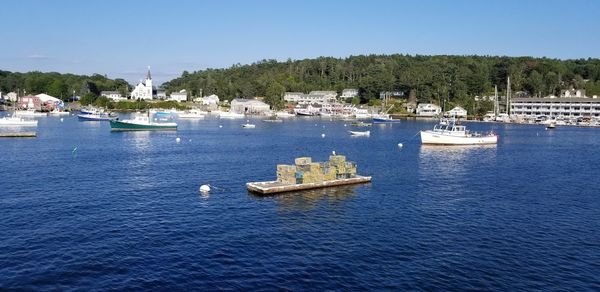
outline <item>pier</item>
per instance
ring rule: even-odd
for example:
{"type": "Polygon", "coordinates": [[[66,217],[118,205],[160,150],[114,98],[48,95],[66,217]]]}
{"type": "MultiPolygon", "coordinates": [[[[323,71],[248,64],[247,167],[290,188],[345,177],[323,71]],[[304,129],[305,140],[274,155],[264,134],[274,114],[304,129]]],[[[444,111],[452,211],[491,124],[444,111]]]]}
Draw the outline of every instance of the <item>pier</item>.
{"type": "Polygon", "coordinates": [[[36,132],[12,132],[4,133],[0,132],[0,138],[12,138],[31,137],[35,137],[37,136],[36,132]]]}
{"type": "Polygon", "coordinates": [[[320,182],[297,184],[289,184],[276,181],[258,182],[250,182],[246,184],[248,191],[264,195],[280,193],[313,189],[356,184],[367,183],[371,181],[371,176],[361,176],[357,175],[351,178],[341,179],[320,182]]]}

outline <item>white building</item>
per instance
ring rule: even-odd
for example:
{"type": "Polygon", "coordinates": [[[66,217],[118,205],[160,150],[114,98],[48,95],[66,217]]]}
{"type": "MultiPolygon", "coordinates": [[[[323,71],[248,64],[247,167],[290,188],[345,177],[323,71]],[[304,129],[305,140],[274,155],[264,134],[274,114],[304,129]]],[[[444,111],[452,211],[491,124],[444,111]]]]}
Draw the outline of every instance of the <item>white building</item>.
{"type": "Polygon", "coordinates": [[[148,72],[146,78],[144,82],[141,82],[137,85],[135,87],[131,93],[131,98],[134,99],[150,100],[153,98],[152,85],[152,81],[150,71],[148,67],[148,72]]]}
{"type": "Polygon", "coordinates": [[[166,92],[164,89],[158,89],[156,94],[156,98],[162,100],[163,100],[167,99],[166,92]]]}
{"type": "Polygon", "coordinates": [[[301,103],[305,104],[314,103],[322,104],[336,101],[337,97],[337,92],[333,91],[312,91],[308,94],[296,92],[286,92],[284,95],[284,100],[288,102],[301,103]]]}
{"type": "Polygon", "coordinates": [[[446,115],[452,117],[466,117],[467,115],[467,110],[459,106],[457,106],[452,109],[446,112],[446,115]]]}
{"type": "Polygon", "coordinates": [[[48,105],[52,105],[53,109],[55,107],[60,107],[64,106],[64,102],[61,100],[55,97],[45,94],[41,93],[43,94],[34,95],[39,98],[40,101],[44,104],[48,105]]]}
{"type": "Polygon", "coordinates": [[[430,117],[436,116],[440,114],[441,113],[441,109],[438,105],[426,103],[424,104],[419,104],[417,107],[416,112],[417,116],[430,117]]]}
{"type": "Polygon", "coordinates": [[[212,95],[203,97],[195,99],[195,101],[202,103],[202,105],[210,105],[208,106],[214,105],[218,105],[219,101],[219,97],[217,95],[213,94],[212,95]]]}
{"type": "Polygon", "coordinates": [[[246,114],[266,114],[270,109],[269,105],[259,100],[244,99],[240,98],[237,98],[231,101],[231,106],[230,111],[237,113],[246,114]]]}
{"type": "Polygon", "coordinates": [[[532,117],[542,116],[555,117],[600,117],[600,99],[596,98],[582,97],[561,97],[559,98],[518,98],[512,99],[510,106],[512,115],[516,115],[532,117]]]}
{"type": "Polygon", "coordinates": [[[13,101],[17,101],[17,94],[14,92],[10,92],[8,93],[4,96],[5,100],[9,100],[15,102],[13,101]]]}
{"type": "Polygon", "coordinates": [[[177,92],[172,92],[170,95],[169,100],[181,102],[186,102],[187,100],[187,91],[184,89],[177,92]]]}
{"type": "Polygon", "coordinates": [[[126,100],[128,98],[121,96],[121,94],[117,91],[101,91],[100,96],[104,96],[114,101],[126,100]]]}
{"type": "Polygon", "coordinates": [[[342,95],[339,97],[342,99],[352,99],[357,96],[358,96],[358,89],[345,89],[342,91],[342,95]]]}

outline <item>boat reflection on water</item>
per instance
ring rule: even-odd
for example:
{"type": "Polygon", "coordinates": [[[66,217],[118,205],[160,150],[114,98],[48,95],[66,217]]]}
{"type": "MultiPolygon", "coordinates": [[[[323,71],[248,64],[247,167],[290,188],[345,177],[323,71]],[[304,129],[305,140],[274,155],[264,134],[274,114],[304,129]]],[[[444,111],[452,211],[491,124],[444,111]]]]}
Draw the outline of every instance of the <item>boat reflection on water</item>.
{"type": "Polygon", "coordinates": [[[458,182],[460,177],[470,175],[466,173],[472,164],[488,164],[492,169],[496,161],[496,155],[497,147],[495,143],[489,145],[476,145],[454,146],[421,145],[419,155],[419,174],[422,179],[437,181],[444,180],[450,182],[458,182]]]}
{"type": "Polygon", "coordinates": [[[257,199],[274,199],[278,204],[282,211],[287,211],[310,210],[315,208],[319,205],[324,203],[330,205],[335,205],[356,195],[356,188],[370,187],[369,183],[364,185],[359,185],[343,186],[317,189],[295,192],[289,192],[278,194],[271,196],[257,195],[249,191],[250,196],[257,199]]]}

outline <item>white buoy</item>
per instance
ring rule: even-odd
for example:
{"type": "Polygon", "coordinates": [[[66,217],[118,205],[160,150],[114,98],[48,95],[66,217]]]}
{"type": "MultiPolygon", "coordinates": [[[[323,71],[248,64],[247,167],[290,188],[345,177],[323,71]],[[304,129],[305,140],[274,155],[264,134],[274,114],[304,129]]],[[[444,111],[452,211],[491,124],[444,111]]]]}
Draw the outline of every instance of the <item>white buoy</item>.
{"type": "Polygon", "coordinates": [[[219,128],[222,128],[224,126],[220,125],[219,124],[219,128]]]}
{"type": "Polygon", "coordinates": [[[201,185],[199,189],[199,191],[203,193],[207,193],[210,192],[211,189],[209,185],[201,185]]]}
{"type": "Polygon", "coordinates": [[[398,147],[402,148],[403,146],[403,144],[402,143],[398,143],[398,147]]]}
{"type": "Polygon", "coordinates": [[[323,132],[323,134],[321,134],[321,137],[324,138],[326,136],[323,132]]]}
{"type": "Polygon", "coordinates": [[[180,137],[177,137],[176,140],[177,143],[180,143],[181,140],[180,137]]]}
{"type": "Polygon", "coordinates": [[[189,142],[192,142],[192,139],[189,139],[189,142]]]}
{"type": "Polygon", "coordinates": [[[60,118],[60,121],[63,122],[65,120],[62,118],[60,118]]]}
{"type": "Polygon", "coordinates": [[[347,124],[344,124],[344,127],[347,127],[347,124]]]}

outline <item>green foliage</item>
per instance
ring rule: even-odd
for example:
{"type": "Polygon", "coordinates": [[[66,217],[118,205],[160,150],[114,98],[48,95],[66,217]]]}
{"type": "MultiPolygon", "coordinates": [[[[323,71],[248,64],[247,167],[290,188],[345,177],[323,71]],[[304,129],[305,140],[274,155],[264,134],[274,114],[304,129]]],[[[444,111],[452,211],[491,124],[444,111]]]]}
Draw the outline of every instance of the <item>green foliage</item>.
{"type": "Polygon", "coordinates": [[[417,56],[395,54],[385,55],[352,56],[344,59],[325,57],[310,59],[280,62],[273,60],[264,60],[248,65],[235,65],[226,69],[209,69],[193,72],[186,72],[180,77],[165,83],[164,87],[170,91],[185,89],[196,91],[203,90],[203,95],[217,94],[224,100],[230,100],[237,97],[265,96],[268,104],[277,105],[281,93],[288,91],[308,92],[314,90],[334,90],[338,92],[345,88],[358,88],[362,99],[369,104],[375,104],[381,91],[399,91],[412,92],[419,102],[441,103],[444,99],[464,106],[469,112],[476,111],[477,106],[468,103],[474,96],[493,95],[493,85],[498,86],[501,95],[505,94],[507,77],[511,76],[512,91],[527,91],[532,95],[558,94],[562,89],[598,81],[600,77],[600,59],[561,60],[544,58],[483,56],[417,56]]]}
{"type": "Polygon", "coordinates": [[[93,93],[90,92],[85,94],[81,97],[80,102],[82,106],[86,106],[94,103],[94,101],[99,97],[93,93]]]}

